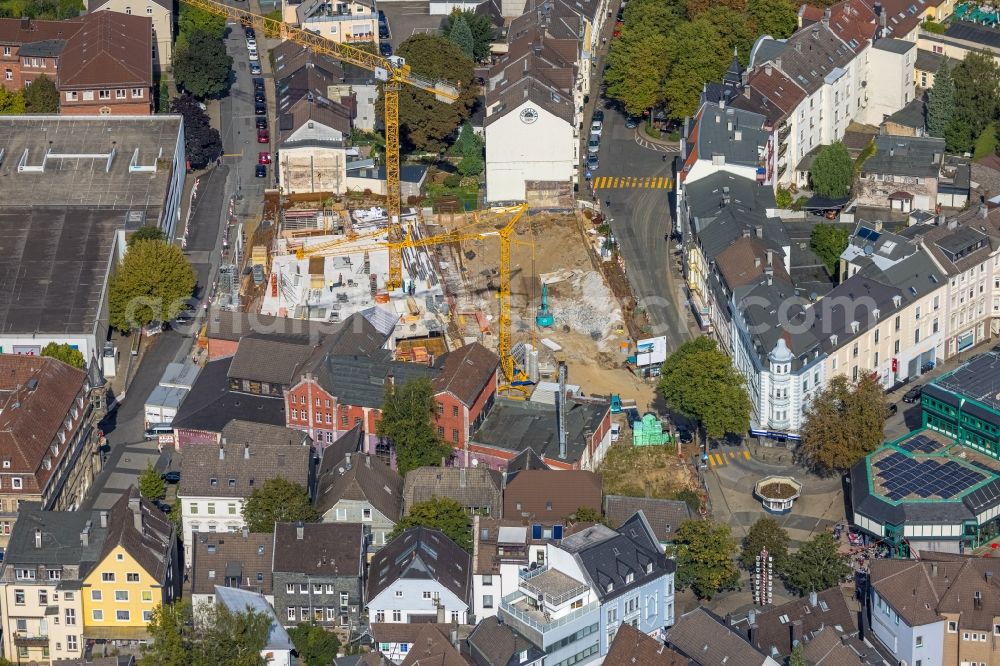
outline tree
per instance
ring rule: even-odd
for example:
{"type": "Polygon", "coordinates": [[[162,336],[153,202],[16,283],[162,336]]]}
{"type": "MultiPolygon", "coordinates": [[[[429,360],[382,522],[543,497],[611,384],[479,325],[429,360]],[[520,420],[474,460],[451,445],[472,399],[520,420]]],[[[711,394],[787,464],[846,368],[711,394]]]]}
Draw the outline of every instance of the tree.
{"type": "Polygon", "coordinates": [[[451,22],[451,26],[450,30],[447,34],[449,40],[457,46],[462,51],[465,56],[471,60],[475,60],[475,51],[474,38],[470,27],[464,15],[458,14],[451,22]]]}
{"type": "Polygon", "coordinates": [[[183,43],[179,40],[175,47],[173,60],[174,76],[179,87],[202,99],[221,95],[228,90],[233,63],[232,57],[228,55],[221,37],[216,37],[201,30],[197,30],[190,34],[183,43]]]}
{"type": "Polygon", "coordinates": [[[85,359],[82,353],[78,348],[71,346],[67,343],[61,343],[49,342],[42,350],[41,355],[43,356],[55,358],[69,365],[80,369],[84,369],[86,364],[85,359]]]}
{"type": "Polygon", "coordinates": [[[969,54],[957,64],[952,72],[952,77],[954,88],[954,110],[953,117],[968,124],[971,129],[970,136],[977,137],[989,123],[996,118],[1000,109],[1000,67],[989,52],[979,51],[969,54]]]}
{"type": "Polygon", "coordinates": [[[195,273],[179,247],[162,241],[147,240],[134,243],[127,250],[123,260],[110,280],[109,291],[110,324],[123,333],[144,326],[155,320],[167,321],[173,318],[187,302],[197,281],[195,273]]]}
{"type": "Polygon", "coordinates": [[[662,83],[666,75],[667,61],[670,44],[667,36],[644,30],[631,30],[626,28],[620,38],[616,40],[608,56],[608,67],[604,79],[607,86],[607,96],[620,101],[629,115],[640,115],[658,103],[662,98],[662,83]]]}
{"type": "Polygon", "coordinates": [[[852,569],[848,564],[848,557],[839,553],[839,545],[830,532],[821,532],[807,542],[794,554],[787,559],[784,572],[786,587],[802,595],[812,592],[819,592],[838,585],[850,575],[852,569]]]}
{"type": "Polygon", "coordinates": [[[181,601],[171,604],[161,604],[153,610],[152,618],[147,627],[147,631],[153,640],[142,647],[142,655],[139,660],[139,666],[189,666],[195,638],[193,623],[193,611],[190,601],[181,601]]]}
{"type": "Polygon", "coordinates": [[[300,662],[307,666],[328,666],[336,659],[341,645],[339,640],[335,634],[315,624],[301,623],[287,631],[296,650],[300,662]]]}
{"type": "Polygon", "coordinates": [[[797,9],[789,0],[749,0],[747,7],[747,14],[756,26],[755,34],[770,35],[776,39],[784,39],[791,35],[797,27],[798,22],[797,9]]]}
{"type": "Polygon", "coordinates": [[[946,149],[951,152],[960,153],[971,152],[975,139],[974,130],[971,124],[963,118],[953,117],[950,122],[945,131],[944,136],[946,143],[946,149]]]}
{"type": "Polygon", "coordinates": [[[217,604],[212,606],[197,609],[199,632],[199,640],[195,645],[192,662],[194,666],[266,666],[265,659],[260,653],[266,644],[271,628],[271,618],[267,613],[254,611],[248,608],[245,612],[235,613],[222,604],[217,604]]]}
{"type": "Polygon", "coordinates": [[[478,136],[473,135],[472,140],[467,143],[463,149],[462,153],[463,157],[458,166],[459,173],[465,176],[477,176],[483,171],[485,164],[483,153],[484,147],[482,142],[478,136]]]}
{"type": "Polygon", "coordinates": [[[717,438],[729,433],[742,434],[748,431],[751,404],[744,385],[745,379],[733,366],[727,355],[719,350],[715,341],[707,337],[699,337],[685,343],[666,360],[661,369],[661,378],[658,386],[669,408],[701,423],[708,437],[717,438]]]}
{"type": "Polygon", "coordinates": [[[810,247],[823,262],[830,274],[834,276],[841,255],[846,248],[850,237],[850,229],[844,225],[820,223],[813,228],[810,237],[810,247]]]}
{"type": "Polygon", "coordinates": [[[201,32],[207,35],[220,39],[224,38],[226,30],[225,17],[217,15],[187,4],[180,3],[177,21],[179,35],[189,36],[196,32],[201,32]]]}
{"type": "Polygon", "coordinates": [[[713,19],[714,10],[711,15],[707,14],[691,22],[679,24],[669,37],[667,58],[668,66],[663,87],[663,97],[668,106],[670,116],[677,119],[695,115],[705,81],[719,81],[731,61],[731,49],[727,39],[716,26],[713,19]]]}
{"type": "Polygon", "coordinates": [[[80,0],[1,0],[0,5],[0,16],[18,19],[24,17],[47,20],[59,20],[77,18],[85,9],[80,0]]]}
{"type": "Polygon", "coordinates": [[[26,113],[26,105],[24,95],[24,91],[10,91],[0,86],[0,115],[20,115],[26,113]]]}
{"type": "Polygon", "coordinates": [[[53,81],[43,74],[31,82],[24,90],[25,109],[27,113],[38,114],[53,114],[59,111],[59,93],[53,81]]]}
{"type": "Polygon", "coordinates": [[[574,512],[573,517],[577,522],[594,523],[606,524],[605,519],[601,512],[589,507],[580,507],[574,512]]]}
{"type": "Polygon", "coordinates": [[[788,666],[807,666],[808,663],[805,658],[803,644],[800,640],[794,646],[788,659],[788,666]]]}
{"type": "Polygon", "coordinates": [[[320,514],[312,507],[306,487],[281,477],[275,477],[264,482],[262,486],[254,490],[244,504],[243,517],[250,532],[272,533],[276,523],[315,522],[320,519],[320,514]]]}
{"type": "Polygon", "coordinates": [[[951,70],[947,60],[942,64],[934,79],[934,84],[928,92],[928,99],[926,109],[926,122],[928,134],[934,137],[944,138],[953,116],[955,89],[951,74],[951,70]]]}
{"type": "Polygon", "coordinates": [[[843,198],[849,194],[853,179],[853,162],[844,144],[838,141],[822,148],[814,160],[811,171],[813,190],[819,195],[833,199],[843,198]]]}
{"type": "Polygon", "coordinates": [[[464,506],[454,499],[443,497],[433,496],[430,500],[413,504],[406,516],[398,522],[390,535],[390,539],[394,538],[410,528],[418,526],[439,530],[468,552],[472,550],[471,519],[464,506]]]}
{"type": "Polygon", "coordinates": [[[395,450],[397,468],[401,475],[418,467],[440,464],[441,459],[451,453],[451,447],[444,443],[438,434],[434,421],[438,408],[432,383],[428,378],[414,378],[398,386],[391,382],[386,384],[381,415],[376,425],[377,435],[390,439],[395,450]]]}
{"type": "Polygon", "coordinates": [[[737,550],[736,540],[731,536],[729,525],[700,520],[690,520],[682,523],[675,532],[674,541],[676,547],[677,583],[678,588],[690,588],[699,599],[709,599],[718,592],[736,587],[739,579],[739,572],[733,559],[737,550]]]}
{"type": "Polygon", "coordinates": [[[746,0],[684,0],[688,16],[692,22],[697,19],[710,10],[713,17],[716,10],[724,8],[734,10],[739,13],[745,13],[747,8],[747,4],[746,0]]]}
{"type": "Polygon", "coordinates": [[[131,247],[135,242],[144,240],[167,241],[166,236],[161,229],[153,225],[145,225],[134,231],[127,241],[127,246],[131,247]]]}
{"type": "Polygon", "coordinates": [[[775,569],[780,571],[787,556],[787,551],[789,540],[789,534],[773,518],[765,516],[759,519],[753,524],[744,540],[740,558],[743,565],[747,570],[753,571],[756,564],[755,558],[760,555],[762,549],[766,548],[774,563],[775,569]]]}
{"type": "Polygon", "coordinates": [[[689,488],[685,488],[672,494],[672,499],[685,502],[690,510],[695,514],[700,513],[702,501],[701,496],[695,491],[689,488]]]}
{"type": "Polygon", "coordinates": [[[802,430],[801,456],[820,472],[845,471],[877,448],[883,440],[883,428],[886,411],[884,391],[871,373],[863,372],[855,385],[844,375],[837,375],[812,400],[807,409],[802,430]]]}
{"type": "Polygon", "coordinates": [[[196,99],[188,92],[171,101],[171,108],[173,112],[181,114],[184,118],[184,128],[186,156],[192,167],[196,169],[205,167],[208,163],[216,160],[222,153],[222,141],[218,130],[210,126],[209,118],[196,99]]]}
{"type": "MultiPolygon", "coordinates": [[[[438,101],[429,93],[410,86],[403,86],[399,93],[399,116],[401,124],[401,139],[410,147],[416,150],[438,152],[446,146],[446,141],[469,116],[472,106],[478,98],[478,87],[473,84],[473,63],[454,43],[443,37],[424,34],[417,34],[404,41],[397,50],[398,55],[404,58],[415,74],[433,81],[443,81],[458,88],[459,99],[450,104],[438,101]]],[[[378,115],[384,114],[384,97],[380,97],[378,104],[378,115]]]]}
{"type": "Polygon", "coordinates": [[[166,494],[166,485],[160,473],[156,471],[151,462],[147,461],[146,467],[139,477],[138,486],[141,496],[151,501],[162,500],[166,494]]]}
{"type": "Polygon", "coordinates": [[[474,11],[454,9],[444,22],[441,33],[450,37],[455,23],[459,18],[463,19],[470,29],[473,45],[473,51],[472,58],[476,61],[482,61],[490,56],[492,43],[496,37],[496,30],[489,18],[486,14],[479,14],[474,11]]]}

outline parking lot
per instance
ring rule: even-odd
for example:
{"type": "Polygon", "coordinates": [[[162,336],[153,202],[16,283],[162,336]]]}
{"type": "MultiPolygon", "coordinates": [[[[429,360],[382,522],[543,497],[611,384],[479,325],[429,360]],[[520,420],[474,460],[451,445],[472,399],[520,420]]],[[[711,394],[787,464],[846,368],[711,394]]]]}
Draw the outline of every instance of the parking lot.
{"type": "Polygon", "coordinates": [[[390,33],[390,42],[395,50],[401,43],[414,34],[439,34],[445,16],[433,16],[429,14],[429,8],[427,3],[413,2],[392,2],[379,4],[379,9],[383,11],[388,21],[390,33]]]}

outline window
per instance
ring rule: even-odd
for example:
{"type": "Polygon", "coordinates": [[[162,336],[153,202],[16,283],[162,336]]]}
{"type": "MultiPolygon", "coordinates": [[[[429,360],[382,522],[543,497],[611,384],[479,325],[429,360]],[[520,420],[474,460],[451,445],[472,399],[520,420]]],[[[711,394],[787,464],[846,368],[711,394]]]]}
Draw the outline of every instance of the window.
{"type": "Polygon", "coordinates": [[[153,13],[153,9],[151,6],[147,6],[146,9],[146,14],[148,15],[152,15],[153,13]]]}
{"type": "Polygon", "coordinates": [[[16,580],[36,580],[36,574],[35,570],[29,569],[16,569],[16,580]]]}
{"type": "Polygon", "coordinates": [[[607,611],[607,623],[609,626],[617,623],[618,619],[618,608],[609,608],[607,611]]]}
{"type": "Polygon", "coordinates": [[[451,623],[454,624],[458,624],[459,622],[459,612],[457,611],[452,611],[451,614],[451,623]]]}
{"type": "Polygon", "coordinates": [[[336,520],[342,521],[347,519],[347,512],[346,508],[336,508],[336,520]]]}
{"type": "Polygon", "coordinates": [[[102,591],[98,589],[91,589],[91,595],[92,601],[102,601],[102,591]]]}
{"type": "Polygon", "coordinates": [[[923,645],[923,637],[921,636],[916,636],[915,641],[915,646],[918,647],[922,647],[923,645]]]}
{"type": "Polygon", "coordinates": [[[139,573],[135,572],[130,572],[126,574],[126,581],[129,583],[136,583],[140,582],[140,578],[139,573]]]}
{"type": "Polygon", "coordinates": [[[39,590],[38,595],[38,602],[40,606],[46,606],[48,603],[48,590],[39,590]]]}
{"type": "Polygon", "coordinates": [[[949,621],[948,623],[948,627],[947,629],[949,633],[956,633],[957,631],[957,621],[949,621]]]}
{"type": "Polygon", "coordinates": [[[340,592],[339,599],[341,608],[347,608],[349,603],[349,594],[346,592],[340,592]]]}
{"type": "Polygon", "coordinates": [[[295,590],[295,586],[294,583],[287,583],[286,586],[286,593],[292,594],[295,590]]]}
{"type": "Polygon", "coordinates": [[[25,591],[22,589],[15,589],[14,593],[15,601],[15,605],[25,605],[25,591]]]}
{"type": "Polygon", "coordinates": [[[78,647],[77,635],[67,635],[66,639],[67,641],[67,651],[77,651],[78,647]]]}
{"type": "Polygon", "coordinates": [[[75,91],[67,91],[65,94],[66,101],[77,101],[78,97],[78,93],[75,91]]]}
{"type": "Polygon", "coordinates": [[[216,508],[214,503],[208,503],[207,506],[207,513],[210,515],[214,515],[216,512],[216,508]]]}
{"type": "Polygon", "coordinates": [[[12,54],[12,47],[8,46],[4,46],[6,47],[3,47],[3,55],[6,56],[11,56],[12,54]]]}
{"type": "Polygon", "coordinates": [[[152,602],[153,599],[151,590],[141,590],[141,600],[144,602],[152,602]]]}
{"type": "Polygon", "coordinates": [[[116,610],[116,620],[119,621],[126,621],[126,622],[130,620],[130,610],[116,610]]]}
{"type": "Polygon", "coordinates": [[[143,622],[148,624],[151,621],[152,617],[152,611],[148,610],[143,610],[142,613],[143,622]]]}
{"type": "Polygon", "coordinates": [[[108,89],[99,90],[99,95],[98,95],[100,100],[109,100],[111,97],[111,91],[108,89]]]}
{"type": "Polygon", "coordinates": [[[483,575],[482,580],[482,585],[485,586],[492,586],[492,575],[483,575]]]}
{"type": "Polygon", "coordinates": [[[482,603],[484,609],[489,609],[493,608],[493,595],[484,595],[483,598],[483,605],[482,603]]]}
{"type": "MultiPolygon", "coordinates": [[[[375,615],[375,621],[378,623],[384,623],[385,621],[385,612],[383,611],[377,611],[375,615]]],[[[385,649],[388,650],[388,648],[385,649]]]]}
{"type": "Polygon", "coordinates": [[[12,70],[8,68],[9,69],[5,69],[5,79],[8,80],[13,80],[13,72],[12,70]]]}
{"type": "Polygon", "coordinates": [[[189,513],[193,515],[197,515],[198,513],[198,504],[193,502],[192,502],[189,507],[189,513]]]}
{"type": "Polygon", "coordinates": [[[401,620],[401,611],[399,610],[393,610],[392,615],[392,621],[397,623],[402,621],[401,620]]]}
{"type": "Polygon", "coordinates": [[[97,609],[92,610],[92,620],[97,621],[103,621],[103,610],[97,609]]]}
{"type": "Polygon", "coordinates": [[[372,521],[372,508],[364,508],[362,511],[362,519],[365,521],[372,521]]]}
{"type": "Polygon", "coordinates": [[[454,442],[458,442],[459,440],[459,430],[454,428],[452,430],[452,441],[454,442]]]}
{"type": "Polygon", "coordinates": [[[321,595],[323,592],[323,588],[322,584],[313,584],[312,588],[313,594],[317,595],[321,595]]]}
{"type": "Polygon", "coordinates": [[[83,91],[83,100],[86,101],[93,101],[94,99],[94,91],[90,90],[86,90],[88,91],[83,91]]]}
{"type": "Polygon", "coordinates": [[[237,507],[236,503],[232,502],[227,504],[227,509],[228,515],[236,515],[237,513],[237,507]]]}
{"type": "Polygon", "coordinates": [[[115,95],[116,99],[126,99],[126,89],[116,89],[116,93],[115,95]]]}
{"type": "Polygon", "coordinates": [[[127,590],[115,590],[115,601],[122,602],[127,602],[129,599],[129,594],[127,590]]]}
{"type": "Polygon", "coordinates": [[[64,614],[64,619],[65,625],[70,626],[76,626],[76,620],[75,609],[71,608],[66,608],[64,614]]]}
{"type": "Polygon", "coordinates": [[[308,594],[309,588],[308,584],[306,583],[300,583],[299,586],[299,593],[302,594],[308,594]]]}
{"type": "Polygon", "coordinates": [[[115,582],[115,572],[102,572],[102,582],[115,582]]]}
{"type": "Polygon", "coordinates": [[[130,15],[132,14],[132,10],[130,6],[126,6],[125,9],[125,13],[130,15]]]}
{"type": "Polygon", "coordinates": [[[401,590],[395,590],[395,597],[398,598],[402,598],[403,596],[403,591],[401,590]]]}
{"type": "Polygon", "coordinates": [[[430,591],[426,590],[422,592],[422,598],[425,599],[431,599],[432,595],[430,591]]]}
{"type": "Polygon", "coordinates": [[[458,411],[459,411],[457,406],[452,406],[452,415],[453,417],[457,417],[459,415],[458,411]]]}
{"type": "Polygon", "coordinates": [[[295,608],[290,606],[287,610],[287,616],[288,620],[293,621],[295,621],[296,617],[295,608]]]}

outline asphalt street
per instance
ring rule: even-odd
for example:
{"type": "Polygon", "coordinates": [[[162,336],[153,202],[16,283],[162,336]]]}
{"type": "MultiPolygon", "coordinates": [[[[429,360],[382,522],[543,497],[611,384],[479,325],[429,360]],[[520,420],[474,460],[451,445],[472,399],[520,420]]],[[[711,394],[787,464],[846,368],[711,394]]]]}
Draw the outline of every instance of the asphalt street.
{"type": "Polygon", "coordinates": [[[621,254],[624,259],[628,278],[639,307],[648,312],[651,336],[666,335],[669,350],[674,350],[690,338],[682,281],[673,270],[670,243],[663,238],[671,231],[672,190],[666,182],[672,175],[672,161],[675,151],[668,152],[665,147],[645,140],[634,130],[626,127],[624,115],[609,108],[605,113],[599,157],[600,167],[591,173],[591,183],[598,186],[594,194],[611,223],[621,254]]]}
{"type": "MultiPolygon", "coordinates": [[[[232,94],[221,102],[224,151],[235,156],[225,158],[224,163],[201,174],[197,197],[192,206],[185,253],[197,274],[196,291],[199,317],[192,326],[168,330],[151,338],[144,339],[141,363],[124,395],[118,397],[118,405],[101,424],[109,446],[104,468],[92,486],[82,509],[109,508],[125,489],[134,484],[148,461],[163,469],[169,454],[160,455],[156,441],[145,441],[144,406],[147,398],[156,387],[168,364],[184,360],[189,353],[203,312],[202,304],[211,293],[221,259],[222,238],[230,197],[243,186],[243,198],[237,210],[249,216],[260,208],[265,179],[253,179],[253,169],[257,159],[257,147],[253,116],[253,90],[242,28],[232,25],[227,47],[235,62],[236,76],[232,94]]],[[[269,150],[269,146],[261,145],[261,149],[269,150]]]]}

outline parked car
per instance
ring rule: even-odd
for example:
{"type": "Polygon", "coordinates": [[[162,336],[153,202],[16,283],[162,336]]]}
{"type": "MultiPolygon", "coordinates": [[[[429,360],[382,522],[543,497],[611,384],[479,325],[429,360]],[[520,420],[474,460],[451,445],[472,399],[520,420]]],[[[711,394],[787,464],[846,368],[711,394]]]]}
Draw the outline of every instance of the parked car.
{"type": "Polygon", "coordinates": [[[258,164],[266,165],[271,163],[271,153],[264,151],[259,152],[258,160],[258,164]]]}
{"type": "Polygon", "coordinates": [[[266,116],[262,115],[256,117],[256,127],[259,131],[259,129],[267,129],[268,123],[266,116]]]}
{"type": "Polygon", "coordinates": [[[599,158],[598,154],[594,153],[590,153],[587,157],[587,163],[586,161],[587,169],[594,171],[599,170],[599,158]]]}
{"type": "Polygon", "coordinates": [[[146,440],[153,440],[158,439],[160,435],[173,435],[173,429],[172,425],[164,423],[157,423],[155,424],[151,424],[145,431],[144,436],[146,440]]]}
{"type": "Polygon", "coordinates": [[[143,328],[143,334],[148,337],[157,335],[166,330],[168,327],[166,323],[158,320],[154,320],[143,328]]]}
{"type": "Polygon", "coordinates": [[[381,41],[379,48],[380,54],[384,57],[389,57],[393,55],[393,50],[391,44],[385,41],[381,41]]]}
{"type": "Polygon", "coordinates": [[[255,177],[260,178],[267,178],[267,167],[264,165],[257,165],[255,168],[255,177]]]}
{"type": "Polygon", "coordinates": [[[245,27],[244,31],[245,33],[245,38],[249,40],[250,39],[255,39],[255,30],[251,27],[245,27]]]}
{"type": "Polygon", "coordinates": [[[190,323],[194,320],[194,316],[190,311],[185,311],[178,314],[174,319],[174,323],[178,325],[185,325],[190,323]]]}
{"type": "Polygon", "coordinates": [[[266,116],[267,112],[267,107],[266,103],[255,103],[255,115],[262,116],[266,116]]]}
{"type": "Polygon", "coordinates": [[[161,500],[157,500],[153,502],[155,507],[165,514],[169,514],[172,509],[171,505],[161,500]]]}
{"type": "Polygon", "coordinates": [[[258,129],[257,135],[257,139],[258,143],[269,143],[269,133],[267,129],[258,129]]]}
{"type": "Polygon", "coordinates": [[[592,119],[591,130],[592,135],[601,135],[603,128],[603,124],[602,120],[596,119],[592,119]]]}
{"type": "Polygon", "coordinates": [[[389,29],[387,24],[385,25],[379,25],[378,34],[380,40],[386,40],[390,39],[390,34],[389,29]]]}
{"type": "Polygon", "coordinates": [[[898,405],[895,403],[889,403],[886,408],[886,413],[885,418],[887,419],[897,414],[898,410],[898,405]]]}
{"type": "Polygon", "coordinates": [[[592,116],[592,120],[599,121],[603,122],[604,118],[604,110],[598,109],[594,111],[592,116]]]}
{"type": "Polygon", "coordinates": [[[262,70],[259,62],[250,62],[250,73],[253,75],[258,75],[262,73],[262,70]]]}
{"type": "Polygon", "coordinates": [[[170,484],[175,484],[179,483],[182,474],[178,471],[172,470],[161,474],[161,478],[166,482],[170,484]]]}
{"type": "Polygon", "coordinates": [[[265,83],[264,79],[260,77],[253,78],[254,91],[263,91],[265,88],[265,83]]]}
{"type": "Polygon", "coordinates": [[[611,441],[614,442],[618,441],[620,438],[621,428],[620,424],[616,423],[611,423],[611,441]]]}
{"type": "Polygon", "coordinates": [[[639,122],[638,118],[634,116],[629,116],[626,120],[625,126],[629,129],[634,129],[638,126],[639,122]]]}
{"type": "Polygon", "coordinates": [[[678,438],[681,443],[688,443],[692,442],[693,438],[692,434],[687,428],[678,426],[677,430],[677,434],[678,438]]]}
{"type": "Polygon", "coordinates": [[[253,50],[249,52],[249,56],[248,57],[250,62],[259,62],[259,56],[257,50],[253,50]]]}
{"type": "Polygon", "coordinates": [[[255,91],[254,96],[255,103],[266,103],[266,99],[265,94],[263,90],[255,91]]]}
{"type": "Polygon", "coordinates": [[[588,153],[595,153],[599,152],[600,144],[600,135],[596,134],[591,134],[590,138],[588,142],[588,153]]]}
{"type": "Polygon", "coordinates": [[[913,403],[918,401],[922,393],[922,386],[914,386],[904,394],[903,401],[907,403],[913,403]]]}
{"type": "Polygon", "coordinates": [[[246,45],[248,50],[255,51],[257,50],[257,44],[255,38],[248,36],[246,39],[246,45]]]}

